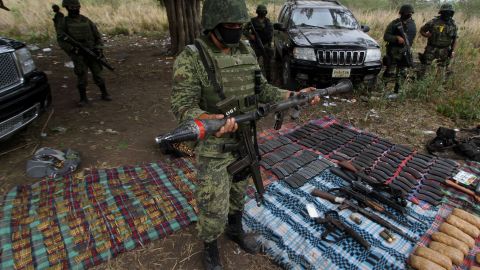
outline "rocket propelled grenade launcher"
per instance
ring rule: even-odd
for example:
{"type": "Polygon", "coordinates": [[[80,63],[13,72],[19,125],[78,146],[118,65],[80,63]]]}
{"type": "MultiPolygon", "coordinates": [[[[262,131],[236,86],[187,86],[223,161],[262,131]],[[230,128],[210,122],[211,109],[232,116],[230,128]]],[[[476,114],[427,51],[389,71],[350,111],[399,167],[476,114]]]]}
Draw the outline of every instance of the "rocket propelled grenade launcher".
{"type": "MultiPolygon", "coordinates": [[[[258,120],[272,113],[280,114],[290,109],[295,109],[306,105],[316,97],[320,97],[330,95],[334,95],[349,92],[354,88],[350,80],[342,80],[336,85],[322,89],[317,89],[311,92],[298,94],[289,98],[288,100],[276,103],[259,105],[258,109],[252,111],[247,113],[235,116],[235,121],[239,124],[258,120]]],[[[161,145],[165,143],[172,144],[187,141],[195,141],[204,139],[207,136],[216,133],[225,123],[227,119],[226,118],[218,120],[201,120],[197,119],[188,121],[178,127],[173,131],[155,138],[156,142],[161,145]]]]}

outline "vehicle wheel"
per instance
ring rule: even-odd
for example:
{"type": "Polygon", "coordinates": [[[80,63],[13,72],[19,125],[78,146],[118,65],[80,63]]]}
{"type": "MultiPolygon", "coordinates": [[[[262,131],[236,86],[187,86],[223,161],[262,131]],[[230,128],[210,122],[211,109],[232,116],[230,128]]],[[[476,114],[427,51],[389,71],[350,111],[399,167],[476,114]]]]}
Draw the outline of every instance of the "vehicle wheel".
{"type": "Polygon", "coordinates": [[[287,56],[283,59],[282,64],[282,84],[286,89],[295,90],[296,90],[295,86],[296,87],[291,68],[291,62],[289,57],[287,56]]]}

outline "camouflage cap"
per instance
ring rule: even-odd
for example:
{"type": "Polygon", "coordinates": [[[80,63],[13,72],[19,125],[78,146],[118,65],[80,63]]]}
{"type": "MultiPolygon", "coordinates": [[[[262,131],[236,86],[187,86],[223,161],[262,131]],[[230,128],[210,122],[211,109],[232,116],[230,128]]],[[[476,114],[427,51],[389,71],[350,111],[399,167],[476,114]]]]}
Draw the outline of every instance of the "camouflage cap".
{"type": "Polygon", "coordinates": [[[441,12],[444,11],[449,11],[453,12],[455,11],[453,5],[450,3],[446,3],[442,4],[439,11],[441,12]]]}
{"type": "Polygon", "coordinates": [[[79,0],[63,0],[62,2],[62,6],[64,7],[71,6],[80,6],[80,4],[79,0]]]}
{"type": "Polygon", "coordinates": [[[257,7],[256,12],[258,12],[262,11],[266,12],[268,11],[266,6],[262,4],[259,4],[257,7]]]}
{"type": "Polygon", "coordinates": [[[221,23],[245,23],[249,21],[249,18],[246,4],[244,0],[224,0],[220,1],[216,0],[205,0],[203,7],[202,16],[202,27],[206,30],[211,30],[221,23]]]}
{"type": "Polygon", "coordinates": [[[401,14],[413,14],[414,12],[414,7],[412,5],[408,4],[405,4],[401,6],[399,12],[401,14]]]}

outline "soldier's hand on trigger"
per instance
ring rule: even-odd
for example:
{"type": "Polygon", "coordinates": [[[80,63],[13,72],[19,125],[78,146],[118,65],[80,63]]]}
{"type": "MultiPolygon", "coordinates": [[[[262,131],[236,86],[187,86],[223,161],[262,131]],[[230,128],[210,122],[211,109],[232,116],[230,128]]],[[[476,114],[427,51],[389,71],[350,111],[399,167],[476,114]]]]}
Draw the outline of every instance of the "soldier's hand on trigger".
{"type": "Polygon", "coordinates": [[[76,47],[72,47],[72,49],[70,50],[72,54],[77,55],[79,54],[79,49],[76,47]]]}
{"type": "MultiPolygon", "coordinates": [[[[215,134],[216,137],[220,137],[225,134],[235,132],[238,128],[238,124],[236,123],[234,118],[228,118],[224,126],[221,127],[219,131],[215,134]]],[[[203,120],[212,120],[216,119],[219,120],[224,118],[224,115],[220,114],[203,114],[198,117],[198,119],[203,120]]]]}
{"type": "Polygon", "coordinates": [[[396,36],[398,44],[404,44],[405,42],[405,40],[400,36],[396,36]]]}

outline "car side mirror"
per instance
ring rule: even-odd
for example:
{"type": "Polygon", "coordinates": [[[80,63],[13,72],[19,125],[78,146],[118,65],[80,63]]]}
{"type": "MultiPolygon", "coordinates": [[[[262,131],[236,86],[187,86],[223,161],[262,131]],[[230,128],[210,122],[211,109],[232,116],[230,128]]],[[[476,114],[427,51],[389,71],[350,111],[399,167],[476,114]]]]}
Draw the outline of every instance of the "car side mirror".
{"type": "Polygon", "coordinates": [[[274,30],[283,31],[287,30],[286,29],[282,23],[274,23],[273,26],[274,30]]]}
{"type": "Polygon", "coordinates": [[[362,31],[366,33],[370,31],[370,27],[365,25],[361,25],[361,27],[362,31]]]}

